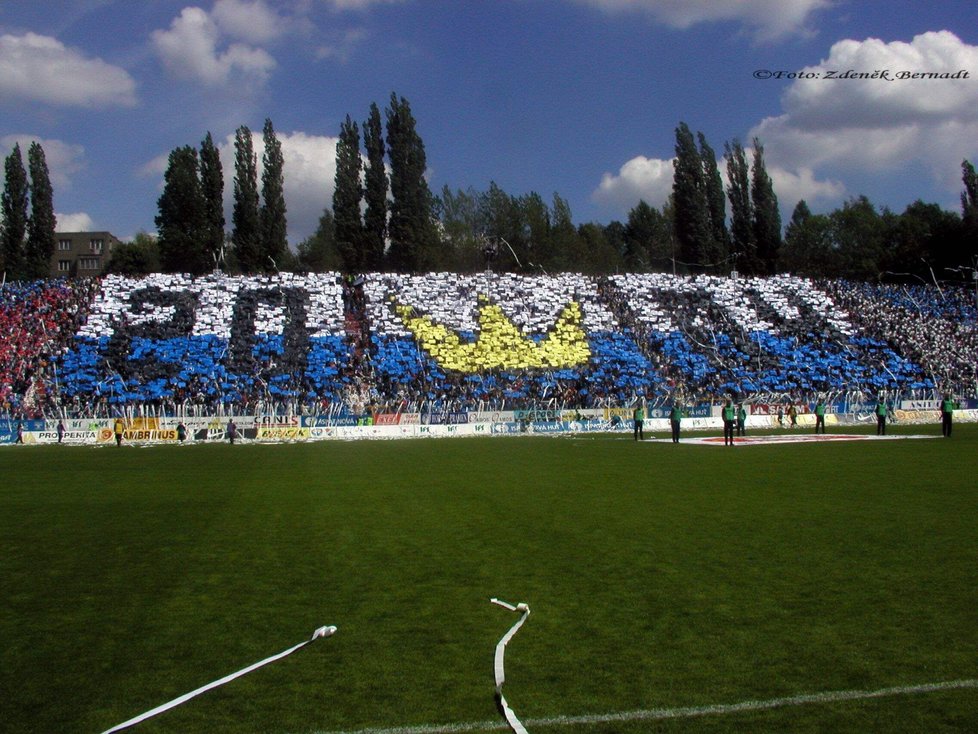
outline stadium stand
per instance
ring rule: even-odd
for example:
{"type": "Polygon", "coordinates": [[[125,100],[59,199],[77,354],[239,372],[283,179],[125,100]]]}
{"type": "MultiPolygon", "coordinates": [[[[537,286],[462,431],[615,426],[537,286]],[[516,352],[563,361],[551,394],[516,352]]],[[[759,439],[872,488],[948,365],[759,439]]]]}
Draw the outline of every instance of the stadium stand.
{"type": "Polygon", "coordinates": [[[223,414],[232,411],[332,413],[522,409],[627,406],[639,398],[664,405],[678,390],[688,399],[711,401],[727,395],[760,402],[854,391],[926,398],[948,388],[963,396],[975,395],[978,336],[974,296],[964,290],[812,281],[783,275],[767,278],[630,274],[596,278],[573,274],[543,275],[429,273],[421,275],[367,274],[353,279],[337,273],[235,277],[217,273],[202,278],[159,274],[137,279],[110,275],[100,280],[5,285],[0,298],[0,393],[7,416],[106,416],[141,405],[166,414],[223,414]]]}

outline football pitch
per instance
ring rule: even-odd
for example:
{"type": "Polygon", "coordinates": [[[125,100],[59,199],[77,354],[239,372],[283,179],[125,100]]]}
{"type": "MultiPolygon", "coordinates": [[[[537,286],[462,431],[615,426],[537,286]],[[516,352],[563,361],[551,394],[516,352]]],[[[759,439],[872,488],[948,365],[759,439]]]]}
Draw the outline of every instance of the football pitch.
{"type": "MultiPolygon", "coordinates": [[[[797,442],[744,448],[633,441],[630,434],[560,437],[537,436],[284,444],[129,447],[10,447],[0,451],[0,732],[97,733],[308,638],[317,627],[336,624],[336,634],[133,728],[134,732],[188,734],[227,732],[287,734],[485,732],[505,727],[493,703],[493,648],[517,618],[488,599],[528,603],[533,613],[506,649],[506,698],[531,732],[974,732],[978,723],[978,425],[956,425],[951,440],[797,442]]],[[[934,435],[939,426],[909,426],[891,432],[934,435]]]]}

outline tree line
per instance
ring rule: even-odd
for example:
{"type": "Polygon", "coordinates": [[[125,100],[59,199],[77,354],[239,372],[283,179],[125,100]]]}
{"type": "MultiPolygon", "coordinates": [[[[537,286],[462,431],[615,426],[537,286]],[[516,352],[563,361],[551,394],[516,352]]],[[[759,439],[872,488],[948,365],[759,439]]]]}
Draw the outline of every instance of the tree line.
{"type": "MultiPolygon", "coordinates": [[[[284,195],[284,161],[281,145],[270,119],[266,119],[262,131],[263,146],[261,184],[259,189],[257,157],[251,129],[243,124],[235,132],[235,155],[233,187],[232,228],[229,238],[225,232],[223,171],[218,150],[209,131],[198,149],[184,145],[170,153],[155,221],[158,233],[157,248],[160,269],[166,272],[206,273],[218,268],[247,273],[274,272],[287,265],[287,213],[284,195]]],[[[146,250],[150,250],[149,243],[139,243],[146,250]]],[[[152,253],[145,252],[146,260],[152,260],[152,253]]]]}
{"type": "MultiPolygon", "coordinates": [[[[950,276],[971,277],[978,265],[978,176],[969,160],[962,161],[961,214],[917,200],[900,213],[877,207],[863,195],[851,199],[829,214],[813,214],[804,200],[798,201],[785,228],[760,139],[754,138],[748,150],[737,139],[725,142],[720,160],[702,132],[694,133],[684,121],[675,128],[674,189],[661,209],[639,200],[623,221],[575,224],[568,201],[555,192],[548,200],[535,191],[513,196],[491,181],[486,190],[443,188],[435,195],[427,184],[425,148],[408,100],[393,93],[383,114],[375,102],[361,123],[347,115],[338,132],[333,199],[324,209],[315,233],[292,249],[288,246],[282,148],[269,118],[264,122],[261,185],[251,129],[242,125],[236,130],[231,229],[227,231],[224,210],[224,176],[219,154],[209,131],[198,147],[186,145],[170,152],[156,218],[157,236],[144,233],[114,250],[109,271],[134,274],[158,271],[202,274],[218,268],[233,273],[300,271],[474,272],[485,268],[522,273],[579,272],[590,274],[657,272],[762,275],[784,272],[813,277],[936,281],[950,276]],[[726,167],[726,186],[719,170],[726,167]]],[[[41,146],[34,142],[29,151],[29,184],[17,145],[6,161],[0,232],[0,258],[8,278],[45,276],[54,246],[54,219],[51,187],[41,146]]]]}
{"type": "MultiPolygon", "coordinates": [[[[282,270],[317,271],[473,272],[483,269],[528,273],[575,271],[590,274],[658,271],[663,272],[762,275],[786,272],[813,277],[849,277],[857,279],[947,279],[949,269],[978,266],[978,178],[970,161],[962,162],[962,213],[944,211],[939,205],[915,201],[900,214],[873,205],[865,196],[854,197],[829,214],[813,214],[804,200],[798,202],[786,227],[782,225],[779,202],[766,167],[762,142],[754,137],[748,150],[738,139],[725,142],[721,159],[701,131],[694,134],[684,121],[676,126],[673,191],[661,209],[639,200],[623,221],[575,224],[568,201],[555,192],[548,200],[536,191],[514,196],[491,181],[486,190],[442,188],[436,195],[427,185],[425,148],[408,100],[393,93],[383,116],[376,102],[371,104],[365,120],[357,123],[349,114],[339,127],[333,200],[324,210],[316,232],[291,251],[279,243],[273,255],[245,256],[247,239],[238,234],[241,224],[253,221],[257,197],[246,165],[245,138],[236,138],[235,221],[226,265],[243,273],[266,269],[274,261],[282,270]],[[725,165],[726,185],[719,170],[725,165]]],[[[218,208],[214,208],[216,240],[218,208]]]]}

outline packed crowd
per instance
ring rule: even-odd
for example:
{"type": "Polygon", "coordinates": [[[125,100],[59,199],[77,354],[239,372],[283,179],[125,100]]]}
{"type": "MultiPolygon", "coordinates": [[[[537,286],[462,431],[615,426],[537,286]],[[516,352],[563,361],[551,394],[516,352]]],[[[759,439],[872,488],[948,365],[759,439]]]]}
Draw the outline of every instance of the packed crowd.
{"type": "Polygon", "coordinates": [[[805,279],[788,276],[736,279],[703,275],[690,277],[653,274],[613,276],[605,290],[609,302],[615,305],[621,323],[631,325],[638,337],[638,342],[654,362],[658,371],[677,380],[685,380],[715,396],[770,394],[815,395],[858,385],[872,390],[921,389],[929,387],[917,366],[891,349],[884,338],[872,339],[861,333],[825,289],[805,279]]]}
{"type": "Polygon", "coordinates": [[[6,415],[36,413],[53,401],[52,393],[57,393],[58,376],[53,358],[68,348],[85,317],[95,287],[92,281],[5,282],[0,289],[0,402],[6,415]]]}
{"type": "Polygon", "coordinates": [[[551,276],[427,274],[415,275],[371,274],[349,279],[338,274],[231,277],[218,273],[201,278],[178,275],[5,285],[0,300],[0,395],[6,415],[108,415],[138,404],[164,412],[216,412],[285,409],[301,412],[339,412],[587,407],[667,402],[676,392],[700,400],[798,398],[849,390],[911,393],[950,389],[967,396],[975,395],[978,343],[973,296],[963,290],[810,281],[786,276],[744,279],[635,273],[599,279],[573,274],[551,276]]]}
{"type": "Polygon", "coordinates": [[[821,284],[838,304],[849,312],[854,323],[865,338],[880,342],[887,341],[908,360],[919,365],[923,374],[916,383],[940,388],[967,385],[974,391],[978,374],[978,293],[961,288],[890,285],[870,285],[839,280],[821,284]]]}

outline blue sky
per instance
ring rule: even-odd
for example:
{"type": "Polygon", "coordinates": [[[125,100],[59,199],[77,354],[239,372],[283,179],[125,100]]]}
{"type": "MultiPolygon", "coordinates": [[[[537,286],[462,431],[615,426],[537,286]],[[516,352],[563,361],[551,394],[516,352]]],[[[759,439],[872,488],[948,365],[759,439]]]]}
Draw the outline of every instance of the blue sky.
{"type": "Polygon", "coordinates": [[[430,187],[486,189],[493,180],[511,195],[537,191],[549,200],[555,191],[569,201],[576,222],[622,220],[641,197],[659,207],[670,191],[676,125],[683,120],[722,154],[724,141],[760,137],[785,217],[801,197],[816,211],[829,211],[856,194],[899,211],[918,197],[957,211],[962,158],[978,163],[978,3],[854,0],[138,0],[11,0],[0,4],[0,151],[40,140],[48,157],[61,229],[106,229],[125,239],[142,230],[152,231],[166,157],[175,146],[198,145],[208,130],[224,149],[226,193],[231,198],[233,131],[242,123],[258,133],[269,116],[283,144],[290,239],[294,243],[311,234],[332,195],[336,135],[346,114],[363,121],[372,101],[384,109],[393,90],[409,100],[427,151],[430,187]],[[964,70],[968,79],[898,79],[899,72],[952,73],[964,70]],[[828,71],[883,72],[891,79],[827,79],[828,71]],[[812,79],[756,78],[761,70],[808,73],[812,79]]]}

